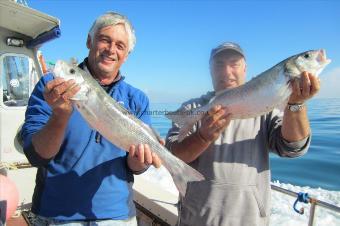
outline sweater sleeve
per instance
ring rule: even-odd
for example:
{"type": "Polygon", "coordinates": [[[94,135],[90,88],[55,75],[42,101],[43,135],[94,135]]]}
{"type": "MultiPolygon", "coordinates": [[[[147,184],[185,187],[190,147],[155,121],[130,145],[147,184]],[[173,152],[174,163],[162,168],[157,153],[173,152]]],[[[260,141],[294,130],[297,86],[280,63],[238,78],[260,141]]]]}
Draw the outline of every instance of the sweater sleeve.
{"type": "Polygon", "coordinates": [[[303,155],[307,152],[310,145],[311,137],[311,135],[299,141],[293,142],[289,142],[285,140],[282,136],[281,131],[283,115],[283,114],[284,113],[277,110],[273,110],[269,115],[268,122],[269,120],[268,127],[268,141],[270,149],[270,151],[282,157],[298,157],[303,155]]]}
{"type": "Polygon", "coordinates": [[[51,109],[44,99],[43,94],[47,82],[53,79],[53,74],[44,75],[36,85],[30,97],[25,115],[25,121],[21,131],[21,135],[23,140],[23,149],[26,156],[29,162],[34,166],[38,167],[47,165],[50,159],[44,159],[39,156],[36,152],[32,144],[32,136],[37,132],[42,129],[42,128],[48,121],[51,114],[51,109]]]}

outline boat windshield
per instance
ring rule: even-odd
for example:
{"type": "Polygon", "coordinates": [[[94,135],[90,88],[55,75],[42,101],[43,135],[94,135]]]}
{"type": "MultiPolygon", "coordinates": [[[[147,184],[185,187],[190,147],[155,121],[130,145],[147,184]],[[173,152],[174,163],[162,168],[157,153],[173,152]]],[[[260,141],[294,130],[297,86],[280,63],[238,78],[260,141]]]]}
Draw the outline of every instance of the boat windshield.
{"type": "Polygon", "coordinates": [[[28,104],[28,100],[34,86],[38,80],[38,75],[34,66],[33,60],[27,56],[19,54],[3,54],[0,58],[0,66],[1,84],[3,97],[2,101],[5,106],[25,106],[28,104]]]}

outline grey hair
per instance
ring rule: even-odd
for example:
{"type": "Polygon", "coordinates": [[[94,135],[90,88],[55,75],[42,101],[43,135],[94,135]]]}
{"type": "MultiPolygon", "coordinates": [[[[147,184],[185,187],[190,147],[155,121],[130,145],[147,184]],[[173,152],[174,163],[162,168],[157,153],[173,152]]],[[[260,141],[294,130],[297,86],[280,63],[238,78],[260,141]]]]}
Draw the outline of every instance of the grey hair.
{"type": "Polygon", "coordinates": [[[102,28],[107,26],[111,26],[119,24],[123,24],[128,34],[128,38],[129,52],[133,50],[136,43],[136,38],[134,30],[130,22],[127,18],[127,17],[115,12],[107,12],[96,19],[88,33],[91,38],[91,42],[93,42],[95,34],[102,28]]]}

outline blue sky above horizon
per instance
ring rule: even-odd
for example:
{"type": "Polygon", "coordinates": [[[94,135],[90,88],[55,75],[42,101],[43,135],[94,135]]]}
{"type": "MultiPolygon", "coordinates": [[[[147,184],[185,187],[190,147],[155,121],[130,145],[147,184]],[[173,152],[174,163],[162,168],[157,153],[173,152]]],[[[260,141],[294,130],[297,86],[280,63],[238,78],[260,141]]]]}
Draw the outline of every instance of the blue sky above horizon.
{"type": "Polygon", "coordinates": [[[28,0],[29,7],[33,8],[59,18],[61,22],[61,38],[45,44],[42,48],[43,54],[47,61],[65,60],[75,57],[80,61],[87,56],[86,40],[88,31],[96,17],[108,11],[115,11],[126,15],[132,23],[136,31],[137,43],[135,48],[122,68],[122,72],[126,77],[126,81],[147,93],[152,102],[181,102],[200,95],[212,89],[208,64],[210,50],[224,41],[233,41],[239,43],[246,53],[248,69],[248,80],[290,56],[306,50],[324,48],[332,62],[325,70],[321,76],[322,85],[321,90],[317,97],[340,97],[340,91],[340,23],[340,2],[335,0],[311,1],[214,1],[116,1],[103,0],[99,1],[81,0],[28,0]]]}

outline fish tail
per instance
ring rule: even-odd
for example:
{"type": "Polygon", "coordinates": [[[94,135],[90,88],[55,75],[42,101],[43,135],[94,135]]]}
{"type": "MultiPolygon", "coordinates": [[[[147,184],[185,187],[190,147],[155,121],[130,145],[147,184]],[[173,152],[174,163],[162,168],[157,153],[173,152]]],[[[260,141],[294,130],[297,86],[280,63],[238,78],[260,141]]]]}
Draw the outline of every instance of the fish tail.
{"type": "Polygon", "coordinates": [[[166,117],[171,120],[179,126],[180,128],[178,139],[180,143],[186,136],[192,128],[196,122],[197,122],[202,119],[205,114],[207,111],[206,107],[201,107],[193,110],[185,110],[181,109],[174,112],[169,112],[171,113],[166,114],[166,117]]]}
{"type": "Polygon", "coordinates": [[[177,160],[178,164],[173,165],[169,166],[170,168],[167,167],[173,179],[174,183],[178,190],[180,194],[184,197],[186,192],[187,187],[187,183],[193,181],[200,181],[205,180],[204,176],[196,170],[191,167],[182,161],[178,159],[177,160]]]}
{"type": "Polygon", "coordinates": [[[163,146],[158,143],[158,141],[157,141],[152,149],[161,158],[163,166],[167,169],[171,176],[173,180],[176,187],[181,195],[184,197],[186,192],[187,187],[187,183],[193,181],[200,181],[205,180],[205,177],[199,172],[174,155],[167,149],[163,146]]]}

